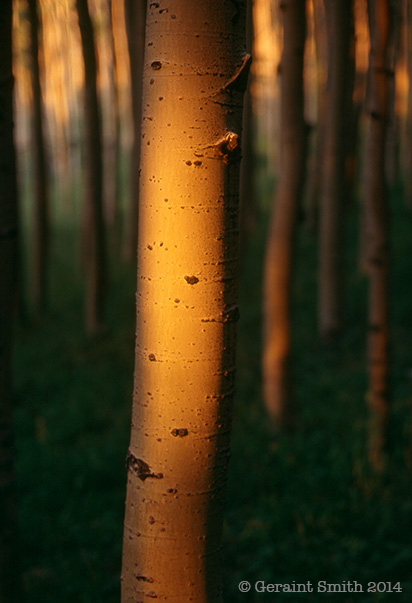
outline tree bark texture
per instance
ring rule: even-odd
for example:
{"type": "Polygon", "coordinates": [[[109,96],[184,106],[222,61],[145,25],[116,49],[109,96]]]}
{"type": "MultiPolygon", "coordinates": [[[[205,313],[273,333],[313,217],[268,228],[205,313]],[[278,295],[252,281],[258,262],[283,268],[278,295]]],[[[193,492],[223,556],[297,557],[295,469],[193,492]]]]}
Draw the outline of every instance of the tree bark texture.
{"type": "Polygon", "coordinates": [[[329,0],[325,4],[328,45],[328,102],[325,106],[325,125],[323,147],[323,161],[320,212],[319,255],[318,327],[321,340],[328,340],[340,330],[342,325],[342,307],[343,225],[346,183],[345,172],[346,152],[347,148],[345,130],[352,121],[351,109],[351,99],[348,93],[348,66],[350,62],[350,42],[352,2],[348,0],[329,0]]]}
{"type": "Polygon", "coordinates": [[[102,195],[102,153],[101,114],[97,91],[97,74],[96,55],[92,23],[90,17],[87,0],[76,0],[82,44],[85,73],[84,106],[85,158],[85,176],[86,180],[84,204],[84,262],[86,274],[85,316],[86,330],[92,335],[102,330],[104,323],[105,260],[105,243],[103,219],[102,195]]]}
{"type": "Polygon", "coordinates": [[[146,15],[146,0],[125,0],[125,17],[129,54],[131,77],[131,90],[133,125],[133,138],[129,179],[129,212],[126,227],[126,241],[125,254],[126,258],[129,262],[136,257],[139,207],[139,184],[140,162],[141,134],[142,106],[142,80],[146,15]]]}
{"type": "Polygon", "coordinates": [[[231,408],[234,383],[237,304],[239,169],[243,94],[251,57],[245,52],[245,2],[224,0],[195,3],[190,0],[159,0],[148,5],[143,87],[142,146],[137,282],[137,316],[134,391],[131,438],[127,461],[128,476],[122,572],[122,603],[146,600],[210,603],[222,602],[220,567],[220,550],[224,496],[230,440],[231,408]]]}
{"type": "Polygon", "coordinates": [[[284,29],[284,45],[281,63],[281,128],[280,132],[281,154],[281,167],[267,245],[264,278],[264,336],[263,359],[263,381],[265,405],[271,420],[276,425],[287,424],[292,418],[293,412],[291,400],[290,379],[290,342],[291,320],[290,315],[292,268],[295,228],[298,208],[302,195],[306,149],[306,126],[304,118],[303,65],[306,25],[305,3],[301,0],[284,0],[281,5],[284,29]]]}
{"type": "Polygon", "coordinates": [[[368,343],[369,389],[367,395],[367,400],[370,410],[369,457],[372,465],[377,469],[382,469],[388,411],[388,231],[387,198],[385,176],[385,146],[388,120],[390,113],[389,101],[390,93],[389,46],[390,40],[391,18],[389,0],[370,0],[368,4],[371,43],[368,81],[370,88],[368,98],[368,127],[365,151],[365,186],[364,201],[365,205],[366,263],[369,280],[369,309],[368,314],[369,326],[368,343]]]}
{"type": "Polygon", "coordinates": [[[18,252],[17,241],[17,194],[15,154],[13,136],[13,86],[12,63],[12,1],[0,2],[0,188],[0,494],[0,603],[8,603],[18,600],[17,590],[16,521],[15,496],[15,477],[13,456],[12,385],[12,356],[11,352],[12,340],[12,326],[16,301],[18,252]]]}
{"type": "Polygon", "coordinates": [[[28,0],[30,31],[31,57],[31,71],[33,96],[32,121],[32,153],[34,164],[34,180],[33,251],[32,294],[35,311],[38,313],[45,309],[47,297],[47,280],[49,237],[49,198],[48,175],[43,125],[42,102],[42,96],[40,80],[39,55],[39,33],[41,29],[41,21],[39,15],[40,8],[36,0],[28,0]]]}

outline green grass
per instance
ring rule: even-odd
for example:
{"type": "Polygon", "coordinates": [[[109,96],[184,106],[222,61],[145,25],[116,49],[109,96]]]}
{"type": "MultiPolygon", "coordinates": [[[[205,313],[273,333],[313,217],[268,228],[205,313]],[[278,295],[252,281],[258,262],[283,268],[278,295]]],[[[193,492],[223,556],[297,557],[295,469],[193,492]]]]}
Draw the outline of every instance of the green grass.
{"type": "MultiPolygon", "coordinates": [[[[263,212],[258,228],[244,255],[240,293],[241,319],[239,325],[237,388],[224,536],[225,602],[324,600],[317,592],[297,595],[240,594],[237,585],[243,580],[279,583],[356,580],[366,588],[368,581],[402,583],[403,593],[325,595],[327,600],[374,602],[383,601],[410,602],[412,598],[412,495],[410,421],[410,357],[411,309],[410,282],[412,217],[403,209],[397,192],[392,210],[393,265],[391,287],[392,311],[392,397],[391,450],[386,474],[376,478],[366,463],[365,344],[366,284],[356,270],[356,229],[354,211],[350,212],[347,244],[346,329],[336,346],[320,347],[316,335],[316,242],[300,226],[294,294],[294,322],[293,383],[300,419],[296,432],[270,438],[262,403],[259,360],[261,341],[261,276],[267,215],[263,212]]],[[[129,438],[133,365],[135,271],[112,261],[107,309],[108,332],[94,341],[83,334],[81,281],[77,267],[76,242],[72,228],[58,226],[53,239],[54,257],[51,278],[51,307],[43,322],[17,328],[15,351],[16,447],[23,578],[27,602],[56,603],[116,603],[119,599],[119,580],[125,487],[125,457],[129,438]]]]}

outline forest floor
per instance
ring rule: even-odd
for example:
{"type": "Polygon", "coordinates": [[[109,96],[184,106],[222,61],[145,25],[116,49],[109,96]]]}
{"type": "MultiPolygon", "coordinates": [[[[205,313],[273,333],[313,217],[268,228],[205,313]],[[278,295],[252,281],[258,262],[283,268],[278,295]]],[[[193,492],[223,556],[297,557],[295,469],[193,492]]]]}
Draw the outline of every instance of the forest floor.
{"type": "MultiPolygon", "coordinates": [[[[354,208],[350,208],[346,255],[345,330],[333,345],[320,346],[316,332],[316,238],[299,225],[293,316],[293,387],[300,420],[294,433],[270,436],[262,403],[260,371],[262,269],[267,212],[262,210],[255,234],[245,250],[241,270],[237,387],[234,410],[233,440],[224,531],[225,602],[324,600],[316,590],[318,581],[341,584],[357,580],[364,592],[325,595],[327,601],[362,602],[394,601],[404,603],[412,601],[412,520],[411,349],[412,317],[411,275],[412,261],[412,216],[403,208],[399,194],[394,194],[391,209],[391,436],[386,472],[376,477],[367,465],[366,446],[368,415],[365,401],[366,281],[357,270],[357,233],[354,208]],[[285,584],[312,582],[315,593],[266,595],[254,591],[255,581],[285,584]],[[253,585],[250,594],[239,593],[238,583],[247,580],[253,585]],[[385,592],[367,593],[368,583],[378,583],[385,592]],[[387,592],[399,582],[402,591],[387,592]]],[[[15,364],[16,447],[18,482],[18,506],[24,586],[28,603],[118,603],[119,581],[126,476],[125,459],[129,438],[134,348],[134,269],[112,260],[107,308],[107,332],[95,340],[83,335],[82,287],[73,230],[62,221],[57,225],[52,243],[54,258],[52,269],[49,312],[41,322],[19,325],[16,330],[15,364]]]]}

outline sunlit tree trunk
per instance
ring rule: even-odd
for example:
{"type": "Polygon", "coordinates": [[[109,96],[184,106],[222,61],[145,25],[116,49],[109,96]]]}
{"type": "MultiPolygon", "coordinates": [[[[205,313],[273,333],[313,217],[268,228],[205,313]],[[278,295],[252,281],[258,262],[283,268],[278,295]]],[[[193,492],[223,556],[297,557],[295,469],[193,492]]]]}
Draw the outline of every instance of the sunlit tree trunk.
{"type": "Polygon", "coordinates": [[[83,236],[84,260],[86,275],[85,319],[87,331],[91,334],[97,333],[102,330],[104,318],[105,251],[104,234],[102,208],[102,170],[101,115],[96,86],[97,69],[93,30],[88,8],[87,0],[76,0],[77,9],[82,43],[85,72],[84,107],[85,161],[85,174],[86,182],[85,186],[83,236]]]}
{"type": "Polygon", "coordinates": [[[122,603],[148,600],[205,603],[222,602],[220,566],[221,529],[229,447],[232,397],[234,384],[237,307],[239,167],[243,94],[250,58],[245,51],[245,2],[215,1],[170,0],[149,3],[143,83],[142,147],[137,282],[137,317],[133,414],[130,446],[127,459],[128,477],[122,573],[122,603]]]}
{"type": "Polygon", "coordinates": [[[138,227],[139,187],[140,145],[142,109],[142,79],[146,14],[146,0],[125,0],[125,16],[131,75],[131,88],[133,123],[133,138],[129,182],[129,202],[128,217],[126,228],[125,256],[129,261],[136,256],[136,251],[138,227]]]}
{"type": "Polygon", "coordinates": [[[18,561],[16,553],[15,479],[13,457],[13,448],[11,366],[12,327],[16,298],[17,264],[17,196],[15,155],[13,137],[13,86],[12,63],[12,2],[4,0],[0,4],[0,184],[0,603],[18,602],[16,574],[18,561]]]}
{"type": "Polygon", "coordinates": [[[389,113],[389,50],[391,19],[389,0],[369,0],[368,4],[371,44],[368,81],[370,88],[368,98],[368,124],[364,163],[365,203],[366,265],[369,278],[369,310],[368,314],[369,326],[368,343],[369,387],[367,399],[371,415],[369,450],[370,461],[376,469],[382,469],[388,409],[388,223],[387,201],[385,175],[385,142],[389,113]]]}
{"type": "Polygon", "coordinates": [[[292,266],[295,227],[298,207],[301,199],[303,186],[306,142],[306,128],[304,118],[303,65],[306,26],[305,3],[301,0],[286,0],[281,3],[284,28],[284,46],[281,64],[281,129],[280,134],[281,156],[281,167],[270,228],[266,252],[264,282],[264,328],[263,373],[264,399],[269,416],[274,424],[287,424],[292,418],[292,410],[290,384],[290,337],[291,325],[290,314],[292,266]]]}
{"type": "Polygon", "coordinates": [[[39,15],[40,8],[36,0],[28,0],[30,28],[32,88],[33,92],[32,123],[33,132],[32,137],[32,146],[34,170],[34,183],[33,248],[32,291],[34,307],[36,312],[44,310],[47,298],[47,280],[49,233],[49,196],[48,175],[43,127],[42,102],[39,62],[39,33],[41,29],[41,21],[39,15]]]}
{"type": "Polygon", "coordinates": [[[319,269],[318,324],[319,334],[322,340],[327,340],[339,331],[342,325],[341,307],[342,297],[342,268],[343,255],[342,242],[345,195],[345,164],[347,147],[345,132],[352,119],[348,91],[348,66],[350,61],[349,50],[352,3],[348,0],[329,0],[325,3],[328,44],[328,102],[325,106],[325,124],[323,150],[322,188],[320,210],[319,269]]]}

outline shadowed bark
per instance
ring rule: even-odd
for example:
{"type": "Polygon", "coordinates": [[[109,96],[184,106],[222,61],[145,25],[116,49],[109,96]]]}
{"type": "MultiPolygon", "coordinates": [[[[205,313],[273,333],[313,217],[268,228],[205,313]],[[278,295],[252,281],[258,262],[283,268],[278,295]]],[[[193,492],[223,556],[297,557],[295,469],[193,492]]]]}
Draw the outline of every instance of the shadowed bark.
{"type": "Polygon", "coordinates": [[[325,3],[328,44],[328,102],[324,107],[325,113],[324,117],[325,123],[323,142],[323,161],[320,212],[318,326],[320,339],[324,341],[334,336],[342,328],[342,299],[343,227],[346,184],[345,167],[347,144],[346,134],[347,124],[351,122],[351,99],[348,93],[350,81],[348,70],[350,62],[350,43],[352,2],[345,0],[329,0],[325,3]]]}
{"type": "Polygon", "coordinates": [[[32,152],[34,167],[34,204],[33,223],[34,229],[33,238],[32,296],[36,314],[45,310],[47,299],[47,283],[49,240],[49,194],[48,175],[43,125],[43,113],[39,63],[39,34],[41,30],[40,8],[36,0],[28,0],[31,52],[31,68],[33,99],[32,118],[32,152]]]}
{"type": "Polygon", "coordinates": [[[291,317],[290,319],[292,269],[296,221],[303,188],[307,130],[304,119],[303,64],[306,29],[305,1],[299,0],[284,0],[281,5],[284,28],[284,46],[281,64],[281,129],[280,133],[281,159],[280,177],[277,187],[266,252],[264,280],[264,327],[263,372],[264,402],[271,421],[276,426],[290,424],[293,420],[293,409],[290,384],[290,345],[291,317]]]}
{"type": "Polygon", "coordinates": [[[385,178],[385,155],[387,128],[390,111],[390,45],[392,20],[389,0],[368,0],[368,7],[371,44],[368,80],[369,84],[368,105],[368,123],[364,162],[365,166],[364,180],[365,184],[364,199],[365,206],[366,266],[369,279],[369,304],[368,317],[369,323],[368,346],[369,386],[367,400],[370,411],[369,458],[372,465],[376,470],[382,470],[384,463],[388,410],[388,229],[387,188],[385,178]]]}
{"type": "Polygon", "coordinates": [[[105,270],[106,270],[102,199],[102,153],[101,114],[96,85],[97,69],[93,30],[88,8],[87,0],[76,0],[76,4],[82,43],[85,77],[84,100],[85,162],[85,193],[83,205],[84,210],[83,233],[84,262],[86,277],[85,315],[86,330],[91,334],[99,333],[104,327],[105,270]]]}
{"type": "Polygon", "coordinates": [[[129,200],[128,217],[126,225],[125,257],[129,262],[136,257],[138,225],[139,197],[140,154],[141,142],[142,94],[142,81],[146,15],[146,0],[125,0],[125,15],[131,76],[131,89],[133,124],[133,139],[129,180],[129,200]]]}
{"type": "Polygon", "coordinates": [[[12,0],[5,0],[0,3],[0,184],[0,603],[10,603],[19,601],[18,590],[18,563],[16,537],[15,477],[13,447],[12,387],[12,328],[16,305],[18,252],[17,227],[17,194],[15,153],[13,137],[13,86],[12,63],[12,0]]]}

